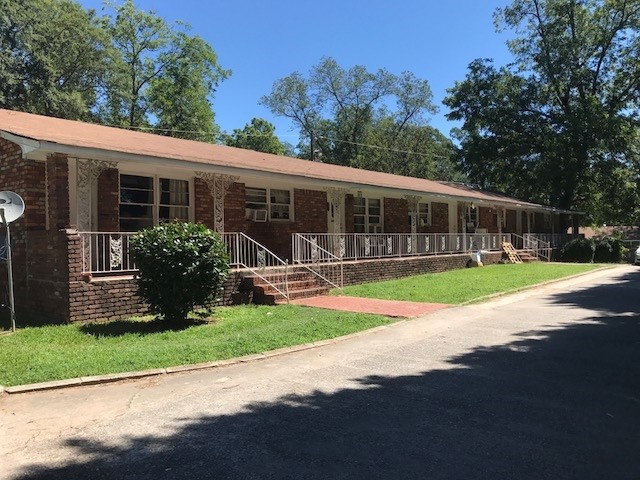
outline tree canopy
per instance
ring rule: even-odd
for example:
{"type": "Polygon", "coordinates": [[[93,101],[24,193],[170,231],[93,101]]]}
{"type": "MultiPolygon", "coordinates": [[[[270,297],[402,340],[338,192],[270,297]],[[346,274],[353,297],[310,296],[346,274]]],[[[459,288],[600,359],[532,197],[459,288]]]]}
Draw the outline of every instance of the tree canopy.
{"type": "Polygon", "coordinates": [[[152,127],[172,136],[214,141],[218,132],[212,107],[214,89],[231,73],[219,66],[215,50],[200,37],[190,35],[188,26],[181,23],[169,24],[155,13],[138,10],[132,0],[113,6],[113,14],[99,17],[94,10],[85,10],[74,0],[0,0],[0,107],[65,118],[99,122],[129,128],[152,127]]]}
{"type": "Polygon", "coordinates": [[[0,107],[53,116],[86,120],[91,118],[91,109],[95,107],[105,74],[108,68],[111,51],[109,37],[100,20],[92,10],[86,11],[76,2],[69,0],[0,0],[0,92],[0,107]]]}
{"type": "Polygon", "coordinates": [[[478,59],[471,63],[466,78],[451,89],[444,103],[451,108],[448,119],[464,121],[457,135],[461,148],[461,165],[472,181],[536,201],[590,213],[589,219],[597,223],[630,221],[637,217],[639,160],[638,153],[638,102],[640,98],[640,2],[636,0],[514,0],[511,5],[496,12],[495,19],[498,28],[512,30],[517,35],[507,44],[515,59],[512,64],[498,68],[490,60],[478,59]]]}
{"type": "Polygon", "coordinates": [[[231,134],[221,134],[221,140],[224,145],[247,149],[271,154],[293,156],[294,154],[293,147],[287,143],[281,142],[275,134],[275,126],[271,123],[261,118],[254,118],[242,129],[234,129],[231,134]]]}
{"type": "Polygon", "coordinates": [[[427,125],[426,116],[438,111],[432,101],[432,93],[427,81],[419,78],[409,71],[396,76],[384,69],[372,73],[362,66],[343,69],[333,58],[323,58],[310,72],[307,78],[297,71],[275,82],[271,93],[261,98],[260,103],[268,108],[276,115],[288,118],[299,129],[301,141],[299,147],[301,157],[325,162],[402,174],[410,174],[432,178],[435,173],[453,172],[452,157],[454,150],[450,141],[427,125]]]}

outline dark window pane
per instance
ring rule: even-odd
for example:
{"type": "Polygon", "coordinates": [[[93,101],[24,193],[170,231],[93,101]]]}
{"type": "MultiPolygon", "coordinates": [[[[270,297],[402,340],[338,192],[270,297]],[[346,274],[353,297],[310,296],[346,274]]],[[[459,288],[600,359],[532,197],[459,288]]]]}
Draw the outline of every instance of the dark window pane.
{"type": "Polygon", "coordinates": [[[120,175],[120,184],[121,188],[133,188],[138,189],[153,190],[153,178],[149,177],[130,175],[126,175],[122,174],[124,175],[120,175]]]}
{"type": "Polygon", "coordinates": [[[126,188],[121,188],[120,193],[120,203],[132,203],[149,204],[153,204],[153,191],[141,190],[137,190],[126,188]]]}

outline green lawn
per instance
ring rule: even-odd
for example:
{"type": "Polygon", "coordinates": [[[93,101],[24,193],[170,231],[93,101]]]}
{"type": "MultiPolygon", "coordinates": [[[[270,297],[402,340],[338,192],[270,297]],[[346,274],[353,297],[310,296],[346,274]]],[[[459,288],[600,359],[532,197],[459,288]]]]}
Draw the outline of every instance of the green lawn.
{"type": "Polygon", "coordinates": [[[139,320],[119,321],[100,324],[49,326],[20,329],[14,334],[0,336],[0,385],[10,386],[83,376],[132,371],[197,363],[231,358],[335,337],[393,322],[390,318],[377,315],[349,313],[287,305],[275,306],[243,306],[219,308],[214,311],[215,321],[178,330],[165,330],[162,321],[143,321],[139,320]]]}
{"type": "MultiPolygon", "coordinates": [[[[249,306],[216,308],[213,319],[206,323],[193,322],[182,329],[170,329],[163,321],[138,319],[82,325],[47,326],[19,329],[16,333],[0,335],[0,385],[9,386],[85,376],[150,369],[226,359],[335,337],[390,323],[392,319],[377,315],[349,313],[289,305],[271,306],[249,306]]],[[[346,295],[391,299],[457,304],[498,292],[502,292],[594,269],[599,265],[554,264],[525,264],[521,265],[500,265],[430,274],[392,281],[345,287],[346,295]]]]}
{"type": "Polygon", "coordinates": [[[469,268],[386,281],[344,287],[345,295],[362,297],[436,303],[459,304],[492,294],[509,291],[550,280],[585,272],[601,267],[601,265],[591,264],[526,263],[522,264],[499,264],[477,268],[469,268]]]}

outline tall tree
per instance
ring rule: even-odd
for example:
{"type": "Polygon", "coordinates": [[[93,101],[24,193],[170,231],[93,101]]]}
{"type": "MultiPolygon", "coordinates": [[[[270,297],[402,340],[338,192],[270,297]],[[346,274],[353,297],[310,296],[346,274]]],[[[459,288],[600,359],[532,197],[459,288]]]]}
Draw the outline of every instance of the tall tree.
{"type": "Polygon", "coordinates": [[[230,134],[224,134],[220,137],[225,145],[279,155],[293,155],[293,148],[290,144],[281,142],[275,134],[275,126],[271,123],[261,118],[253,118],[250,123],[245,125],[244,129],[236,129],[230,134]]]}
{"type": "MultiPolygon", "coordinates": [[[[418,138],[422,127],[426,126],[425,115],[436,112],[428,82],[418,78],[408,71],[396,76],[383,69],[371,72],[359,65],[346,70],[339,66],[333,58],[323,58],[320,63],[312,68],[307,79],[297,71],[277,81],[274,85],[271,93],[261,98],[260,103],[270,109],[274,114],[288,118],[299,128],[301,137],[300,152],[304,158],[320,159],[325,162],[400,173],[410,171],[422,175],[430,175],[436,170],[417,166],[412,170],[402,166],[403,159],[422,164],[426,155],[425,146],[419,145],[425,156],[418,155],[410,158],[402,151],[408,142],[407,137],[418,138]]],[[[434,139],[427,134],[423,139],[434,139]]]]}
{"type": "Polygon", "coordinates": [[[477,60],[471,63],[466,79],[452,87],[444,103],[451,108],[448,118],[464,121],[458,135],[461,146],[463,167],[473,181],[564,208],[588,211],[593,220],[603,219],[603,205],[613,201],[611,189],[600,189],[603,175],[611,182],[623,182],[626,177],[637,183],[638,171],[632,157],[631,140],[637,136],[637,110],[640,97],[640,2],[636,0],[515,0],[510,6],[498,10],[495,17],[498,28],[515,30],[517,36],[507,44],[515,59],[511,65],[497,69],[489,60],[477,60]]]}
{"type": "Polygon", "coordinates": [[[98,90],[108,67],[110,56],[108,38],[94,10],[85,11],[77,2],[69,0],[0,0],[0,85],[0,107],[65,118],[88,120],[96,103],[98,90]]]}
{"type": "Polygon", "coordinates": [[[151,111],[157,119],[155,128],[172,136],[203,141],[214,142],[219,134],[219,129],[215,122],[215,117],[212,107],[211,95],[221,80],[227,78],[230,72],[222,69],[217,62],[217,55],[210,45],[198,36],[191,37],[180,32],[176,37],[181,55],[174,59],[166,59],[167,65],[160,74],[152,79],[149,86],[148,103],[151,111]]]}
{"type": "Polygon", "coordinates": [[[115,7],[115,16],[109,21],[109,29],[114,46],[120,55],[120,60],[111,71],[109,86],[101,113],[104,120],[110,123],[127,127],[142,127],[151,125],[150,113],[157,114],[160,126],[168,130],[177,130],[176,135],[186,137],[185,132],[198,131],[214,133],[217,127],[212,124],[214,118],[206,110],[211,108],[210,99],[215,88],[230,73],[218,67],[216,54],[200,37],[191,37],[187,35],[188,26],[178,23],[170,25],[155,13],[138,10],[132,0],[125,0],[123,4],[115,7]],[[176,99],[184,100],[184,105],[177,105],[176,99]]]}

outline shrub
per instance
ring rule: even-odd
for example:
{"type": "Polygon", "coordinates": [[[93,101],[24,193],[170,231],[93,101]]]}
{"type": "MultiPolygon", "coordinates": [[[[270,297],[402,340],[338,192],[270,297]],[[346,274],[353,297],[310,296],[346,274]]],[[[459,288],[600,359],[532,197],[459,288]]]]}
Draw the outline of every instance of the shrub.
{"type": "Polygon", "coordinates": [[[183,321],[196,305],[204,305],[215,299],[228,273],[229,263],[226,247],[219,236],[214,232],[200,224],[173,222],[142,231],[132,237],[130,245],[133,258],[139,271],[137,278],[138,293],[150,306],[151,312],[160,315],[170,321],[183,321]]]}
{"type": "Polygon", "coordinates": [[[591,263],[594,257],[595,247],[594,242],[588,239],[582,238],[578,238],[572,240],[563,246],[561,252],[561,256],[562,260],[568,262],[587,263],[591,263]]]}
{"type": "Polygon", "coordinates": [[[621,263],[623,260],[628,250],[625,246],[621,238],[617,236],[604,236],[606,237],[599,238],[595,240],[595,248],[594,261],[604,263],[621,263]]]}

